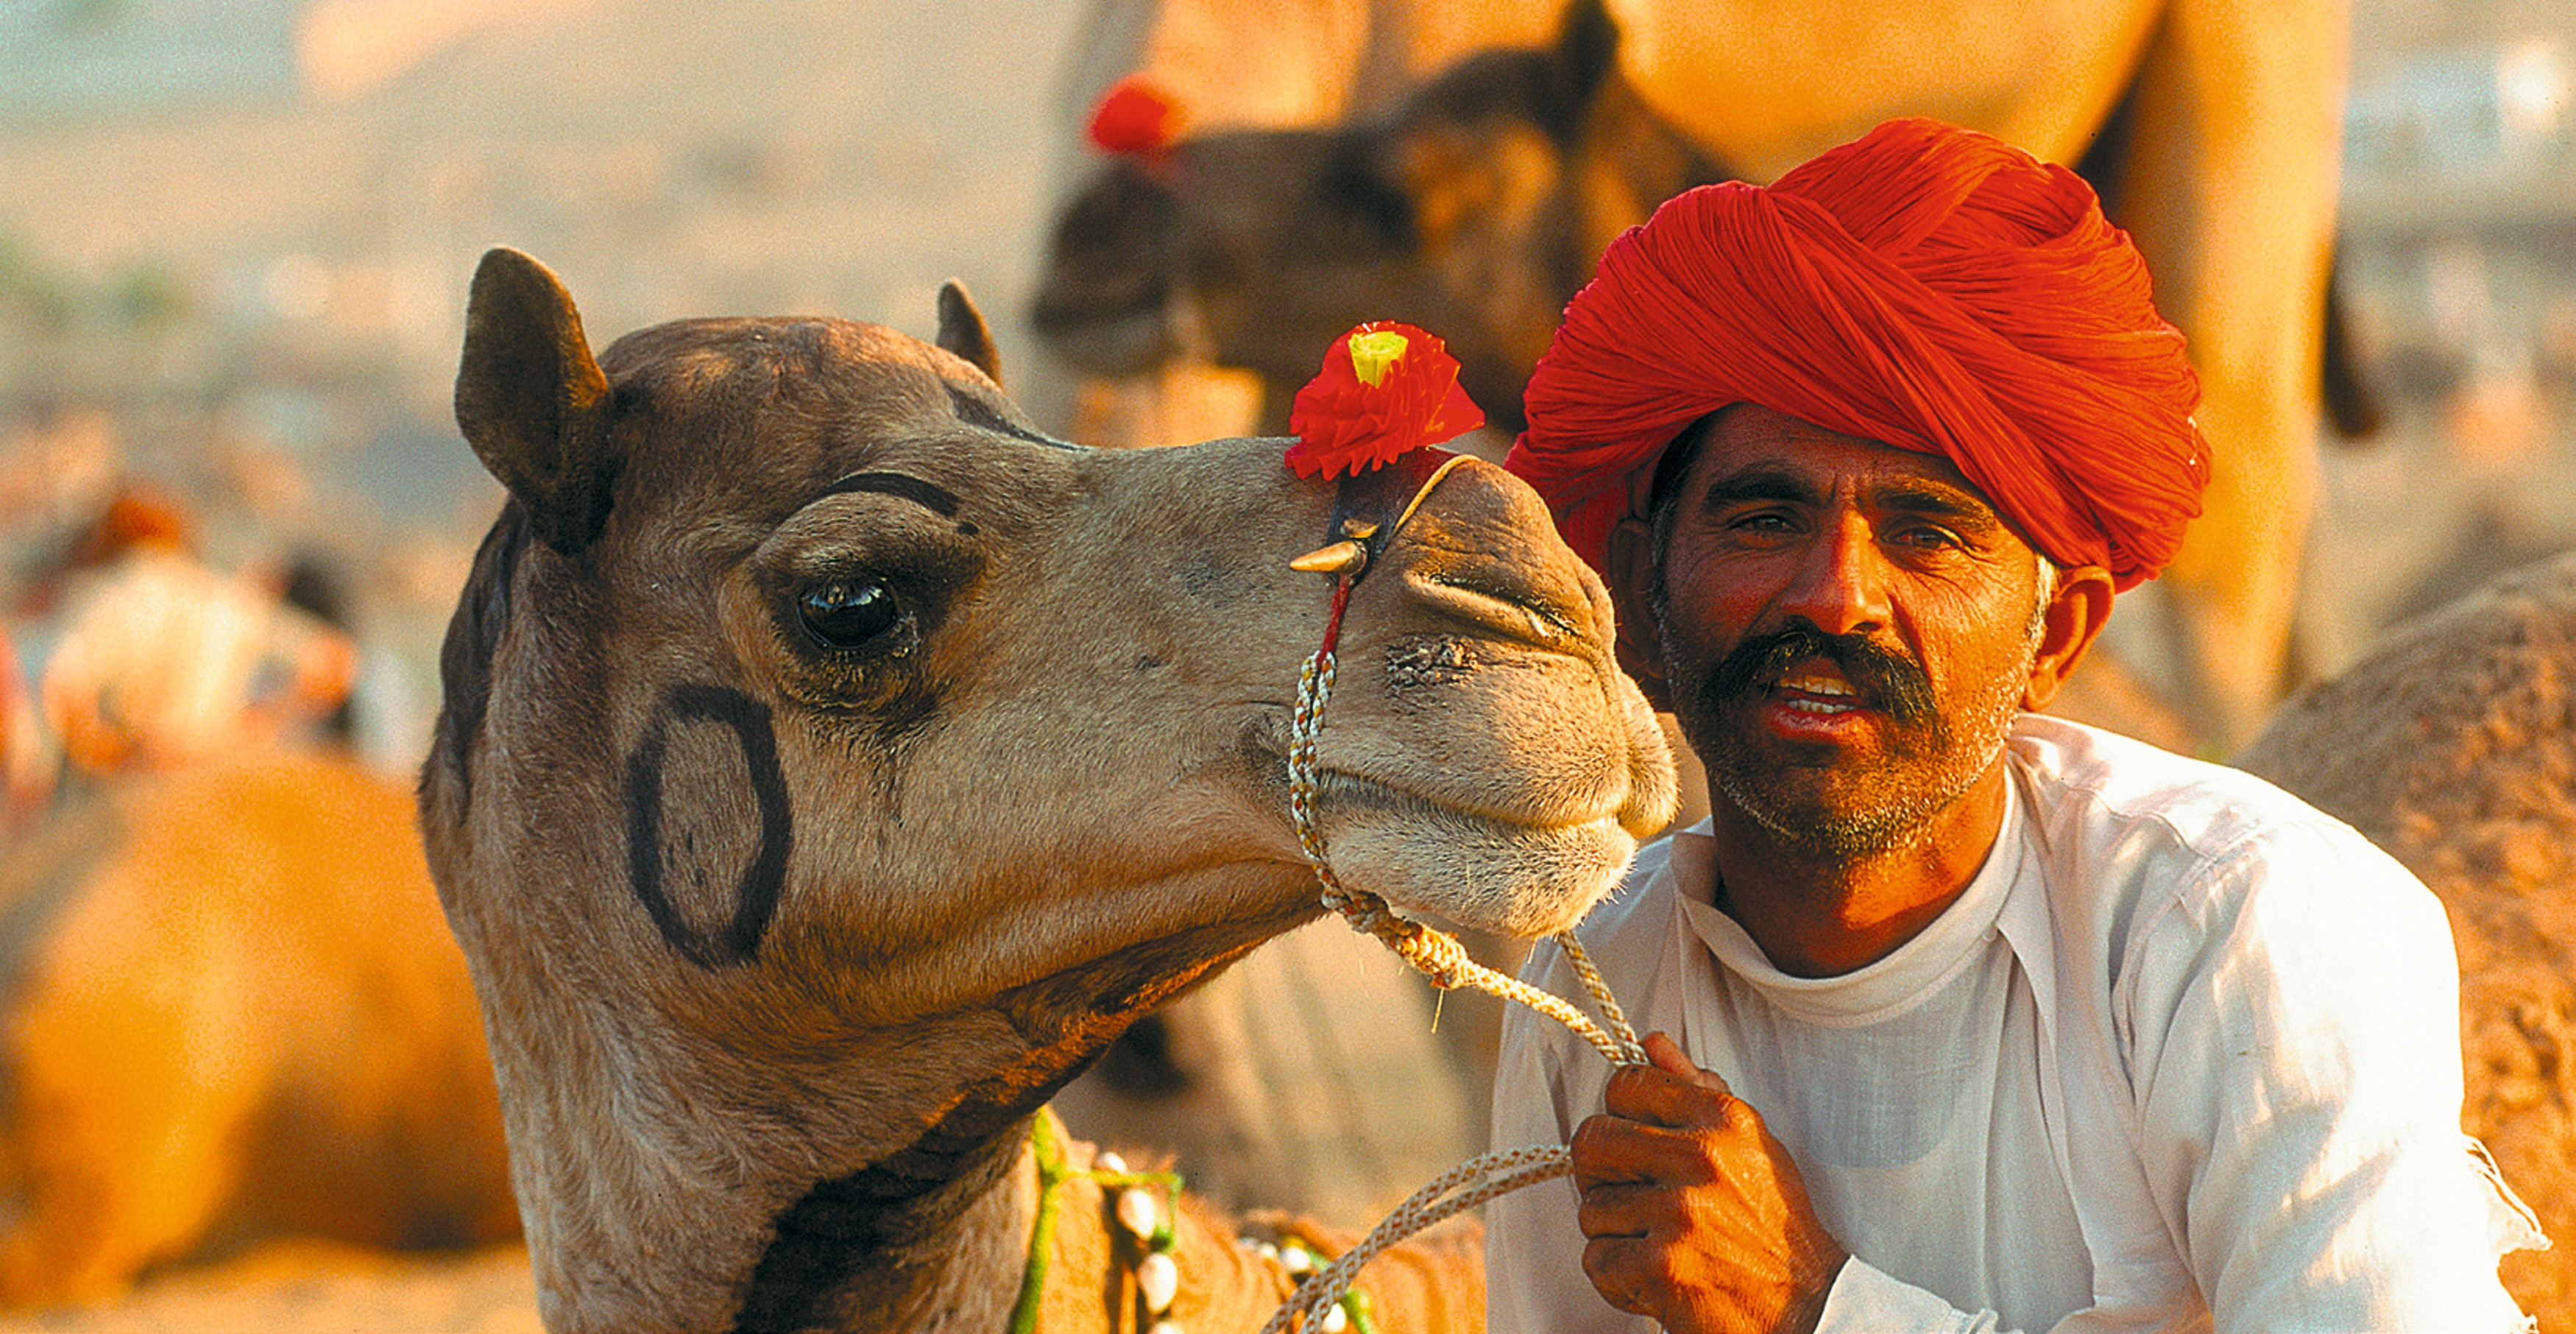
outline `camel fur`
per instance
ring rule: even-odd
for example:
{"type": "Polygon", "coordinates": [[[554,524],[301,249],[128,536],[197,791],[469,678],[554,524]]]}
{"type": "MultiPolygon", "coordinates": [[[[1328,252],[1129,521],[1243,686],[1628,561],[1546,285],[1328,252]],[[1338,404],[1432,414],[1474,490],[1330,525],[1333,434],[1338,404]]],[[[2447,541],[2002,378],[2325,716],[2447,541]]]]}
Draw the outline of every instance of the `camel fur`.
{"type": "Polygon", "coordinates": [[[2576,1195],[2576,866],[2576,557],[2562,557],[2503,576],[2472,595],[2390,632],[2356,665],[2292,698],[2237,762],[2351,824],[2421,876],[2445,903],[2461,959],[2461,1014],[2467,1085],[2463,1128],[2488,1143],[2507,1180],[2530,1201],[2556,1249],[2508,1254],[2501,1268],[2510,1292],[2544,1329],[2576,1327],[2576,1195]]]}
{"type": "MultiPolygon", "coordinates": [[[[527,256],[495,250],[476,273],[456,397],[462,433],[511,494],[477,560],[443,650],[444,703],[420,791],[429,862],[483,1004],[542,1314],[551,1329],[995,1329],[1016,1293],[1033,1217],[1030,1118],[1129,1022],[1320,909],[1288,815],[1285,750],[1298,669],[1322,638],[1331,581],[1287,564],[1332,537],[1336,507],[1377,524],[1369,573],[1351,592],[1313,809],[1341,876],[1405,909],[1522,935],[1567,925],[1608,888],[1672,804],[1671,768],[1649,709],[1611,661],[1608,596],[1558,541],[1535,494],[1493,466],[1466,460],[1396,524],[1429,469],[1406,463],[1336,486],[1293,478],[1274,438],[1153,451],[1094,451],[1043,436],[998,389],[991,336],[960,290],[944,292],[937,348],[877,326],[822,319],[688,320],[631,333],[594,357],[564,286],[527,256]]],[[[1109,1275],[1059,1262],[1049,1278],[1097,1301],[1109,1275]]],[[[1386,1329],[1457,1327],[1430,1309],[1384,1310],[1386,1329]]],[[[1182,1281],[1239,1284],[1242,1270],[1209,1259],[1182,1281]]]]}

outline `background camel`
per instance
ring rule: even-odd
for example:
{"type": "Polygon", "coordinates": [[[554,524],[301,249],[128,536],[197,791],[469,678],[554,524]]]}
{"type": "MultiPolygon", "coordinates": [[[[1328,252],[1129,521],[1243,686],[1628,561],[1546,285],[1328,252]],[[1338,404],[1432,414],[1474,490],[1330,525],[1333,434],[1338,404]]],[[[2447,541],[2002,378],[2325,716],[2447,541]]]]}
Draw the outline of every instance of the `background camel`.
{"type": "MultiPolygon", "coordinates": [[[[1098,0],[1075,31],[1057,87],[1052,157],[1056,211],[1099,188],[1099,154],[1082,133],[1097,100],[1121,79],[1142,73],[1179,110],[1174,129],[1192,138],[1236,131],[1310,130],[1385,112],[1420,82],[1479,51],[1544,45],[1558,24],[1552,4],[1463,1],[1251,0],[1225,4],[1144,0],[1098,0]]],[[[1065,350],[1065,363],[1042,357],[1021,392],[1043,419],[1068,422],[1079,438],[1124,444],[1170,444],[1249,430],[1262,420],[1263,382],[1238,358],[1221,365],[1184,308],[1168,327],[1089,331],[1132,343],[1128,350],[1065,350]],[[1064,376],[1062,370],[1104,364],[1121,367],[1104,375],[1064,376]],[[1174,350],[1158,362],[1143,348],[1168,343],[1174,350]]]]}
{"type": "MultiPolygon", "coordinates": [[[[1585,0],[1569,9],[1550,60],[1475,55],[1397,107],[1329,132],[1213,134],[1181,141],[1160,157],[1102,165],[1062,208],[1034,327],[1074,367],[1116,376],[1188,353],[1262,373],[1274,426],[1326,340],[1362,318],[1405,318],[1443,334],[1469,363],[1468,386],[1505,432],[1517,426],[1518,390],[1568,297],[1612,236],[1685,184],[1734,176],[1761,181],[1896,114],[1928,114],[1985,130],[2088,173],[2157,273],[2159,305],[2188,333],[2207,390],[2200,418],[2216,453],[2206,513],[2162,583],[2171,608],[2155,658],[2175,664],[2176,696],[2200,736],[2223,747],[2246,739],[2285,685],[2293,586],[2309,508],[2343,83],[2345,13],[2335,0],[2270,5],[2234,0],[1971,0],[1875,9],[1864,22],[1821,2],[1585,0]]],[[[1184,58],[1222,50],[1225,74],[1257,92],[1278,15],[1196,0],[1167,0],[1143,27],[1190,39],[1101,38],[1182,90],[1184,118],[1225,125],[1236,103],[1184,58]]],[[[1322,46],[1363,62],[1319,88],[1382,88],[1434,57],[1401,32],[1380,38],[1371,26],[1401,5],[1302,5],[1306,30],[1369,36],[1322,46]]],[[[1087,83],[1107,61],[1077,64],[1087,83]]],[[[1322,57],[1298,47],[1300,72],[1322,57]]],[[[1542,7],[1511,7],[1525,25],[1542,7]]]]}
{"type": "MultiPolygon", "coordinates": [[[[1423,470],[1397,467],[1336,489],[1291,478],[1272,439],[1143,452],[1094,452],[1039,435],[997,391],[991,337],[952,287],[937,351],[879,327],[824,320],[692,320],[627,335],[594,360],[569,297],[533,260],[496,250],[476,274],[456,403],[463,434],[511,494],[462,597],[441,663],[446,698],[421,790],[428,856],[483,1001],[542,1309],[553,1328],[993,1328],[1020,1284],[1036,1193],[1030,1117],[1134,1018],[1319,910],[1286,810],[1286,726],[1299,665],[1323,635],[1327,582],[1286,568],[1351,514],[1377,523],[1372,571],[1352,596],[1314,808],[1347,882],[1484,929],[1531,933],[1573,921],[1670,810],[1672,774],[1649,710],[1609,657],[1607,595],[1559,542],[1527,487],[1472,459],[1397,525],[1423,470]]],[[[1276,1278],[1221,1237],[1191,1235],[1173,1321],[1211,1329],[1273,1299],[1276,1278]]],[[[1113,1274],[1064,1252],[1045,1277],[1053,1328],[1098,1328],[1121,1297],[1113,1274]]],[[[1388,1327],[1421,1327],[1439,1283],[1383,1292],[1388,1327]]]]}
{"type": "Polygon", "coordinates": [[[0,1196],[10,1203],[0,1230],[0,1306],[96,1300],[119,1293],[148,1266],[214,1258],[266,1237],[294,1233],[380,1247],[460,1246],[515,1236],[496,1099],[463,958],[446,942],[404,788],[337,758],[279,752],[120,781],[13,838],[0,864],[0,973],[8,984],[0,1025],[0,1196]]]}
{"type": "Polygon", "coordinates": [[[2549,1330],[2576,1327],[2576,955],[2576,609],[2576,556],[2519,571],[2390,634],[2353,667],[2291,699],[2237,762],[2350,823],[2419,874],[2444,900],[2460,952],[2467,1089],[2463,1127],[2489,1144],[2508,1181],[2532,1203],[2556,1248],[2507,1255],[2502,1271],[2515,1298],[2549,1330]]]}

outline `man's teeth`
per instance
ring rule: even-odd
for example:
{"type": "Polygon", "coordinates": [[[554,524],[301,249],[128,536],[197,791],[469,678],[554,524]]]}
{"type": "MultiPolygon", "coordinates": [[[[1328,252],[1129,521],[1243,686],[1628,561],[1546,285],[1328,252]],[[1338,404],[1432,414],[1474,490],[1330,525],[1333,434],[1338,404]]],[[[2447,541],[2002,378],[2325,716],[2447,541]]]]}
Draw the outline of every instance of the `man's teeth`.
{"type": "Polygon", "coordinates": [[[1856,690],[1843,679],[1818,676],[1802,676],[1781,679],[1777,688],[1787,695],[1782,704],[1791,711],[1819,715],[1839,715],[1859,707],[1856,690]]]}

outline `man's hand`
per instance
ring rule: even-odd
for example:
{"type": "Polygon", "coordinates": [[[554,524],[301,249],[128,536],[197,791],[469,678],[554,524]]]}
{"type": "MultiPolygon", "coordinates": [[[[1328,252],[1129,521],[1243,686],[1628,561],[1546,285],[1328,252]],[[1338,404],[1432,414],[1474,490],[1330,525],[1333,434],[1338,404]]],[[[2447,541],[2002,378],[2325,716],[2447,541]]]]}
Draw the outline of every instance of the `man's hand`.
{"type": "Polygon", "coordinates": [[[1712,1334],[1716,1331],[1812,1331],[1847,1252],[1816,1218],[1796,1165],[1749,1105],[1734,1097],[1719,1076],[1695,1067],[1670,1038],[1657,1032],[1644,1040],[1651,1065],[1622,1068],[1612,1076],[1605,1093],[1606,1112],[1583,1121],[1571,1141],[1586,1273],[1610,1305],[1655,1319],[1675,1334],[1712,1334]]]}

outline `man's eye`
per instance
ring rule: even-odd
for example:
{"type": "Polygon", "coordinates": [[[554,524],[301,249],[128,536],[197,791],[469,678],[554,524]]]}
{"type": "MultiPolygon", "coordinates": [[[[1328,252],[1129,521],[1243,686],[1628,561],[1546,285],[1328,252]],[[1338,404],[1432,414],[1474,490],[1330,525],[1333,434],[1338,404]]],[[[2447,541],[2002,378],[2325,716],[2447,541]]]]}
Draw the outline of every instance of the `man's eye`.
{"type": "Polygon", "coordinates": [[[1930,525],[1921,525],[1898,531],[1896,535],[1898,543],[1914,549],[1927,551],[1957,548],[1962,545],[1961,540],[1956,534],[1946,529],[1930,525]]]}

